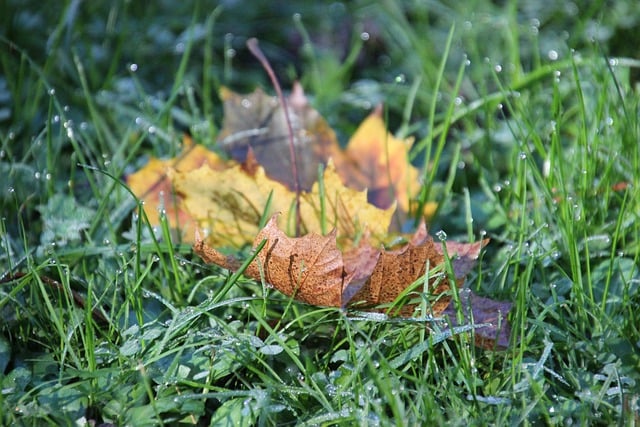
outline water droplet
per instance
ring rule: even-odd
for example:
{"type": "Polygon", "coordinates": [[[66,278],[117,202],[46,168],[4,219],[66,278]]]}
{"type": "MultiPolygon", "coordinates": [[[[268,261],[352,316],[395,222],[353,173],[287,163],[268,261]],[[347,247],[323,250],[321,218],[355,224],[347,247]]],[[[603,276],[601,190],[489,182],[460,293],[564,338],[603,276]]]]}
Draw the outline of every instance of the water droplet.
{"type": "Polygon", "coordinates": [[[436,234],[436,238],[437,236],[440,241],[446,241],[447,237],[447,235],[445,231],[443,230],[439,230],[436,234]]]}
{"type": "Polygon", "coordinates": [[[395,83],[397,84],[401,84],[405,83],[406,79],[406,78],[404,74],[400,74],[395,77],[395,83]]]}
{"type": "Polygon", "coordinates": [[[236,50],[232,48],[230,48],[225,50],[225,57],[228,58],[234,58],[236,55],[236,50]]]}
{"type": "Polygon", "coordinates": [[[52,118],[52,122],[55,123],[61,122],[60,121],[60,116],[58,115],[54,115],[52,118]]]}
{"type": "Polygon", "coordinates": [[[251,101],[249,99],[245,98],[241,100],[241,103],[242,107],[249,109],[252,105],[251,101]]]}
{"type": "Polygon", "coordinates": [[[551,61],[555,61],[558,59],[559,55],[557,51],[552,49],[548,51],[548,57],[551,61]]]}
{"type": "Polygon", "coordinates": [[[55,90],[54,88],[50,88],[48,92],[48,93],[50,96],[54,96],[55,94],[55,90]]]}
{"type": "Polygon", "coordinates": [[[463,98],[461,97],[455,97],[454,100],[454,105],[459,106],[463,104],[463,98]]]}
{"type": "Polygon", "coordinates": [[[155,126],[149,126],[147,130],[149,134],[155,134],[157,129],[156,128],[155,126]]]}
{"type": "Polygon", "coordinates": [[[612,58],[610,59],[609,60],[609,65],[613,67],[617,66],[619,62],[617,58],[612,58]]]}
{"type": "Polygon", "coordinates": [[[527,158],[527,154],[524,152],[520,152],[519,155],[519,159],[521,160],[525,160],[527,158]]]}
{"type": "Polygon", "coordinates": [[[503,69],[501,65],[500,64],[496,64],[494,67],[494,71],[497,73],[501,73],[503,69]]]}
{"type": "Polygon", "coordinates": [[[614,123],[614,119],[611,117],[607,117],[605,120],[605,124],[608,126],[612,126],[614,123]]]}
{"type": "Polygon", "coordinates": [[[176,44],[175,48],[175,52],[179,54],[184,52],[185,48],[185,44],[182,42],[180,42],[176,44]]]}
{"type": "Polygon", "coordinates": [[[129,65],[129,70],[132,72],[136,72],[138,69],[138,65],[135,63],[133,63],[129,65]]]}
{"type": "Polygon", "coordinates": [[[370,38],[370,34],[367,32],[362,32],[360,35],[361,40],[366,41],[368,41],[370,38]]]}
{"type": "Polygon", "coordinates": [[[12,187],[8,187],[7,191],[11,194],[15,192],[15,189],[12,187]]]}
{"type": "Polygon", "coordinates": [[[41,173],[40,172],[36,172],[34,173],[34,177],[36,180],[40,180],[41,176],[41,173]]]}
{"type": "Polygon", "coordinates": [[[103,241],[103,245],[110,245],[111,242],[110,241],[108,238],[105,238],[103,241]]]}

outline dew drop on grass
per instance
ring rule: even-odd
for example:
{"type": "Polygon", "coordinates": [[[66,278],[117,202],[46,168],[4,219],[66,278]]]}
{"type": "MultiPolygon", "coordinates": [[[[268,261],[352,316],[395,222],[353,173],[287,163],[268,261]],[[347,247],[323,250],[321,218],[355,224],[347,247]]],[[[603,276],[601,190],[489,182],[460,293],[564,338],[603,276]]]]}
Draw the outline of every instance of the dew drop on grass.
{"type": "Polygon", "coordinates": [[[503,69],[502,66],[503,65],[497,64],[494,67],[494,71],[497,73],[501,73],[503,69]]]}
{"type": "Polygon", "coordinates": [[[519,155],[519,159],[521,160],[525,160],[527,158],[527,154],[524,152],[520,152],[519,155]]]}
{"type": "Polygon", "coordinates": [[[55,90],[56,89],[53,88],[49,89],[48,93],[50,96],[54,96],[55,94],[55,90]]]}
{"type": "Polygon", "coordinates": [[[364,41],[368,41],[370,38],[370,34],[367,32],[362,32],[360,35],[361,40],[364,41]]]}
{"type": "Polygon", "coordinates": [[[406,76],[404,74],[400,74],[395,77],[395,83],[398,84],[404,84],[406,80],[406,76]]]}
{"type": "Polygon", "coordinates": [[[236,55],[236,50],[232,48],[229,48],[225,50],[225,57],[228,58],[234,58],[236,55]]]}
{"type": "Polygon", "coordinates": [[[549,50],[547,55],[550,60],[555,61],[558,59],[559,55],[557,51],[553,49],[552,49],[550,50],[549,50]]]}
{"type": "Polygon", "coordinates": [[[447,239],[447,235],[445,231],[444,230],[440,230],[436,233],[436,237],[441,241],[446,241],[447,239]]]}
{"type": "Polygon", "coordinates": [[[138,69],[138,65],[135,63],[133,63],[129,65],[129,70],[132,72],[136,72],[138,69]]]}
{"type": "Polygon", "coordinates": [[[251,108],[252,104],[250,100],[246,98],[243,98],[241,102],[242,107],[246,108],[247,109],[251,108]]]}
{"type": "Polygon", "coordinates": [[[502,186],[499,184],[495,184],[493,188],[494,192],[498,193],[502,191],[502,186]]]}
{"type": "Polygon", "coordinates": [[[147,130],[149,134],[155,134],[156,132],[156,127],[154,126],[149,126],[147,130]]]}

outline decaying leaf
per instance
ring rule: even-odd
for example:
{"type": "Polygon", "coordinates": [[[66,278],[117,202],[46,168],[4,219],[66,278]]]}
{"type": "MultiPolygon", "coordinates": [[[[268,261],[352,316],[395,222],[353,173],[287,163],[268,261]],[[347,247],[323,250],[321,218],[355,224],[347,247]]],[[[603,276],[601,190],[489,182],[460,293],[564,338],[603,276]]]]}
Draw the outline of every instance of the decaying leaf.
{"type": "MultiPolygon", "coordinates": [[[[265,239],[267,243],[244,273],[259,281],[263,276],[265,281],[284,294],[310,304],[340,307],[356,304],[360,307],[374,307],[381,304],[393,302],[406,288],[425,274],[427,265],[434,270],[442,264],[444,258],[433,241],[426,233],[424,225],[407,245],[397,250],[376,249],[364,241],[357,247],[344,254],[338,249],[335,230],[326,236],[313,233],[300,237],[289,237],[277,227],[277,214],[267,224],[257,235],[254,241],[254,249],[265,239]]],[[[231,269],[237,269],[238,262],[221,254],[198,237],[193,250],[207,262],[231,269]]],[[[449,282],[444,274],[430,277],[431,295],[437,295],[449,290],[449,282]]],[[[431,308],[433,315],[441,313],[449,303],[449,297],[441,297],[431,308]]],[[[456,258],[451,258],[455,270],[456,258]]],[[[455,277],[460,284],[463,277],[455,277]]],[[[473,245],[479,250],[482,245],[473,245]]]]}
{"type": "Polygon", "coordinates": [[[158,225],[160,221],[160,210],[163,209],[170,226],[179,239],[183,241],[192,241],[195,225],[190,215],[182,208],[177,200],[167,173],[171,169],[184,173],[194,170],[205,164],[211,169],[219,169],[229,167],[219,156],[200,145],[193,144],[190,138],[184,137],[182,153],[174,158],[167,160],[162,160],[155,158],[151,158],[145,167],[127,177],[127,183],[132,191],[144,202],[144,211],[152,225],[158,225]]]}
{"type": "MultiPolygon", "coordinates": [[[[308,191],[316,180],[318,166],[332,160],[342,181],[346,186],[360,191],[367,189],[368,202],[383,209],[391,207],[397,201],[401,212],[409,212],[411,200],[419,191],[419,171],[407,160],[413,139],[399,140],[387,131],[382,116],[381,108],[377,108],[368,118],[363,121],[349,141],[345,150],[341,150],[333,131],[319,113],[311,107],[300,85],[296,83],[287,101],[294,135],[294,142],[300,187],[308,191]]],[[[249,148],[252,149],[259,164],[264,167],[266,175],[291,189],[295,188],[289,149],[288,130],[283,109],[276,97],[268,96],[259,88],[252,93],[241,96],[223,87],[220,94],[224,104],[223,128],[218,139],[218,144],[238,162],[244,162],[249,148]]],[[[432,215],[436,204],[428,203],[424,211],[425,216],[432,215]]]]}
{"type": "MultiPolygon", "coordinates": [[[[245,95],[237,94],[223,87],[220,93],[224,110],[223,127],[218,138],[218,144],[238,162],[243,163],[247,156],[248,148],[252,149],[259,164],[265,169],[266,175],[282,183],[290,189],[295,189],[295,185],[289,151],[289,134],[284,110],[276,97],[268,96],[260,89],[256,89],[253,93],[245,95]]],[[[300,188],[308,191],[317,179],[318,165],[327,163],[330,158],[334,158],[334,162],[339,162],[340,149],[334,132],[320,114],[310,106],[300,84],[296,83],[291,94],[287,100],[291,124],[293,129],[294,143],[300,188]]]]}
{"type": "MultiPolygon", "coordinates": [[[[494,348],[503,349],[508,347],[511,334],[511,328],[507,318],[513,304],[505,301],[497,301],[477,295],[470,290],[465,290],[460,292],[460,301],[465,323],[473,323],[477,325],[485,324],[485,326],[480,326],[474,330],[476,346],[488,349],[494,348]]],[[[448,316],[453,326],[458,324],[456,313],[456,307],[450,305],[443,313],[444,316],[448,316]]]]}
{"type": "MultiPolygon", "coordinates": [[[[428,277],[429,292],[433,300],[428,314],[449,316],[455,327],[456,323],[456,310],[450,303],[452,298],[448,293],[450,282],[445,274],[437,270],[444,261],[443,249],[427,233],[424,224],[419,228],[409,243],[397,250],[377,249],[370,245],[366,237],[361,241],[359,246],[343,253],[337,247],[335,230],[325,236],[313,233],[300,237],[289,237],[277,227],[277,213],[254,238],[254,249],[264,242],[264,246],[243,273],[247,276],[259,280],[263,280],[285,295],[312,305],[340,307],[374,308],[379,305],[392,303],[411,285],[422,277],[428,277]]],[[[512,304],[480,297],[467,290],[461,290],[459,294],[466,321],[484,325],[475,330],[476,345],[486,348],[507,348],[510,336],[510,327],[506,318],[512,304]]],[[[474,261],[478,258],[481,249],[489,240],[473,243],[447,243],[446,250],[451,260],[456,286],[461,286],[474,261]]],[[[210,246],[196,233],[195,251],[206,263],[212,263],[236,271],[242,265],[236,258],[224,255],[210,246]]],[[[405,316],[412,315],[416,304],[408,304],[396,313],[405,316]]]]}

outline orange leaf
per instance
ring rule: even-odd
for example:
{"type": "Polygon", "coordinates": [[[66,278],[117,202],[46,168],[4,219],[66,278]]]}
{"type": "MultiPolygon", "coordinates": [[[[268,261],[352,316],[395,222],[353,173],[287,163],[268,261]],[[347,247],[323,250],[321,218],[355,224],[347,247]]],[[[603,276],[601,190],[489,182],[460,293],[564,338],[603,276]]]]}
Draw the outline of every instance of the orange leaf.
{"type": "Polygon", "coordinates": [[[346,185],[356,189],[369,189],[369,202],[382,208],[388,207],[397,199],[401,211],[408,212],[411,198],[419,191],[419,171],[409,163],[408,155],[413,139],[400,140],[396,138],[387,131],[382,116],[381,108],[378,108],[361,124],[347,145],[345,152],[348,161],[338,166],[338,170],[346,185]]]}
{"type": "MultiPolygon", "coordinates": [[[[394,302],[404,290],[426,273],[426,268],[435,269],[443,263],[444,258],[422,224],[411,241],[401,249],[388,251],[372,248],[365,237],[358,247],[343,255],[337,247],[335,230],[326,236],[313,233],[297,238],[288,237],[277,226],[278,215],[274,215],[254,240],[254,249],[265,239],[265,246],[244,273],[248,276],[258,280],[264,277],[265,281],[284,294],[310,304],[340,307],[357,304],[364,307],[369,307],[394,302]]],[[[237,269],[239,263],[232,258],[226,257],[208,245],[198,236],[193,250],[206,261],[231,269],[237,269]]],[[[439,274],[430,276],[431,295],[438,295],[450,289],[446,275],[439,274]]],[[[432,314],[437,315],[448,306],[451,297],[443,296],[433,304],[432,314]]],[[[469,253],[482,246],[474,244],[469,253]]],[[[460,284],[464,277],[455,277],[460,284]]],[[[402,314],[412,314],[407,308],[402,314]]],[[[457,258],[453,258],[454,270],[457,258]]]]}

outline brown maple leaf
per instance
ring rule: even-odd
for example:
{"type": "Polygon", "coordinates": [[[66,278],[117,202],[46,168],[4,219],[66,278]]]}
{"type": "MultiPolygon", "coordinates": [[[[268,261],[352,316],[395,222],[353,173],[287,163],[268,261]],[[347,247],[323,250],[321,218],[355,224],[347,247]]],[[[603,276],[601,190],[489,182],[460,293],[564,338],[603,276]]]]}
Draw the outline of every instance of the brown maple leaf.
{"type": "MultiPolygon", "coordinates": [[[[220,92],[224,110],[223,127],[218,137],[218,144],[238,162],[244,162],[251,147],[256,159],[268,176],[284,184],[290,189],[296,188],[292,171],[291,159],[288,154],[289,150],[289,137],[284,110],[276,97],[268,96],[260,89],[256,89],[253,93],[244,95],[237,94],[223,87],[220,92]]],[[[292,125],[297,167],[299,173],[300,189],[309,190],[317,178],[318,166],[333,158],[336,164],[340,164],[342,156],[335,133],[319,113],[310,106],[300,84],[296,83],[287,101],[290,121],[292,125]]]]}
{"type": "MultiPolygon", "coordinates": [[[[354,305],[370,308],[395,301],[410,285],[427,273],[427,264],[434,272],[443,262],[444,258],[434,242],[426,232],[426,227],[422,225],[408,244],[397,250],[377,249],[369,245],[366,238],[355,248],[344,254],[337,247],[335,230],[326,236],[313,233],[300,237],[289,238],[277,227],[277,213],[257,235],[254,240],[254,248],[266,241],[263,248],[243,274],[258,280],[263,279],[284,294],[313,305],[341,307],[354,305]]],[[[234,271],[240,266],[238,261],[221,254],[197,236],[194,251],[206,261],[234,271]]],[[[433,274],[429,279],[430,293],[435,296],[443,293],[450,289],[449,281],[445,274],[433,274]]],[[[448,306],[450,297],[442,296],[431,306],[431,314],[438,315],[448,306]]],[[[484,243],[473,244],[471,250],[461,245],[458,249],[468,257],[476,256],[484,243]]],[[[454,270],[458,259],[468,262],[465,257],[452,259],[454,270]]],[[[456,281],[461,284],[464,276],[456,277],[456,281]]],[[[410,314],[407,309],[403,309],[402,314],[410,314]]]]}
{"type": "MultiPolygon", "coordinates": [[[[277,213],[255,237],[254,249],[264,242],[263,247],[244,271],[244,275],[269,284],[282,293],[295,299],[312,305],[374,309],[389,311],[387,307],[377,307],[397,302],[398,298],[406,292],[408,287],[425,276],[431,304],[426,315],[449,315],[456,326],[455,308],[451,307],[450,281],[442,267],[445,260],[443,248],[428,235],[424,224],[417,230],[409,243],[396,250],[377,249],[370,245],[366,236],[361,240],[360,245],[343,254],[337,247],[335,230],[326,236],[313,233],[300,237],[290,238],[277,227],[277,213]]],[[[460,299],[467,321],[473,319],[476,324],[488,323],[475,330],[476,345],[486,348],[505,348],[509,343],[510,330],[506,317],[510,308],[510,303],[493,301],[461,290],[460,299]]],[[[456,286],[462,286],[463,281],[487,240],[470,244],[447,242],[446,251],[450,258],[456,286]]],[[[241,262],[232,256],[226,256],[207,245],[197,233],[194,250],[204,261],[235,271],[240,268],[241,262]]],[[[417,303],[409,303],[390,313],[405,316],[413,316],[417,303]]]]}

